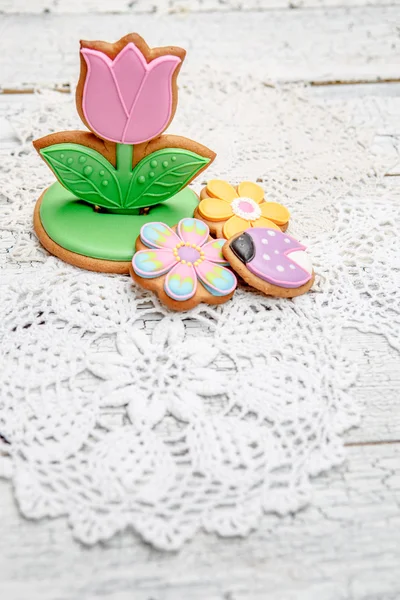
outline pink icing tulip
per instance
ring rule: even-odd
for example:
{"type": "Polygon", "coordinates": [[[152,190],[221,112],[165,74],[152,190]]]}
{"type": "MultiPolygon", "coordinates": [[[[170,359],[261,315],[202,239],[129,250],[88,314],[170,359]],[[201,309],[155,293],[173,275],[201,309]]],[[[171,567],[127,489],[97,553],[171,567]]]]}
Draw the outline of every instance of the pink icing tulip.
{"type": "Polygon", "coordinates": [[[173,105],[172,82],[173,73],[182,59],[173,55],[165,55],[157,58],[148,63],[138,48],[130,41],[113,60],[102,52],[87,48],[81,50],[87,65],[88,70],[84,86],[82,102],[83,112],[89,126],[100,137],[114,142],[128,144],[138,144],[149,140],[160,134],[167,126],[171,117],[173,105]]]}

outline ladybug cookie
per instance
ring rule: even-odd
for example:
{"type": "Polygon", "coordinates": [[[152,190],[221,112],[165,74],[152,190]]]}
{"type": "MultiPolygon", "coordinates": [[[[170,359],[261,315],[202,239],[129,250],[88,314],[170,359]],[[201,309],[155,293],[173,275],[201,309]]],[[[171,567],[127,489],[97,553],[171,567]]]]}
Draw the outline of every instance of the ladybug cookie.
{"type": "Polygon", "coordinates": [[[314,281],[315,276],[309,255],[305,251],[305,247],[292,237],[283,232],[270,228],[251,228],[228,240],[224,245],[222,249],[223,254],[233,269],[246,283],[267,295],[276,297],[291,298],[304,294],[310,289],[314,281]]]}

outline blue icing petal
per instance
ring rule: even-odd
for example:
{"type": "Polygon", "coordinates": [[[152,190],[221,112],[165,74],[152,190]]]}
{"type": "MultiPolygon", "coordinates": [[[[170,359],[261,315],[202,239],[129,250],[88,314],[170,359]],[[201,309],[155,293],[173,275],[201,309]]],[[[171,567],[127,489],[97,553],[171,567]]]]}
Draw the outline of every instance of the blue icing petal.
{"type": "Polygon", "coordinates": [[[181,220],[181,226],[186,230],[193,230],[193,228],[198,231],[202,233],[206,231],[207,227],[203,222],[197,219],[193,218],[186,218],[181,220]]]}
{"type": "Polygon", "coordinates": [[[197,219],[193,218],[185,218],[180,221],[179,226],[180,233],[184,236],[190,234],[202,238],[208,233],[208,226],[203,222],[197,219]]]}
{"type": "Polygon", "coordinates": [[[222,296],[228,293],[235,287],[236,283],[236,279],[234,275],[228,270],[221,270],[220,266],[215,266],[212,272],[208,273],[207,277],[202,277],[202,282],[204,286],[209,292],[215,296],[222,296]],[[216,273],[221,272],[222,274],[218,276],[216,273]],[[213,286],[218,289],[213,289],[212,285],[213,286]]]}
{"type": "Polygon", "coordinates": [[[141,239],[147,246],[152,247],[162,246],[166,238],[171,236],[171,232],[164,224],[155,222],[144,225],[141,232],[141,239]]]}
{"type": "Polygon", "coordinates": [[[154,252],[141,252],[135,254],[133,258],[133,267],[135,271],[140,270],[140,276],[145,278],[149,278],[158,277],[160,269],[163,267],[163,264],[154,257],[154,252]]]}
{"type": "Polygon", "coordinates": [[[165,290],[168,295],[172,295],[175,299],[180,300],[184,300],[191,296],[194,290],[194,282],[192,277],[186,276],[182,279],[179,274],[172,274],[168,279],[168,288],[165,284],[165,290]]]}
{"type": "Polygon", "coordinates": [[[231,289],[234,284],[235,284],[235,280],[232,274],[228,271],[224,273],[224,277],[220,277],[213,279],[212,283],[213,285],[221,290],[226,290],[224,291],[231,289]]]}
{"type": "Polygon", "coordinates": [[[202,283],[202,284],[207,291],[214,296],[218,297],[223,296],[226,294],[223,292],[218,292],[212,288],[207,285],[203,280],[202,283]]]}
{"type": "MultiPolygon", "coordinates": [[[[214,247],[217,245],[219,247],[220,253],[220,259],[222,259],[218,261],[218,265],[224,266],[228,266],[230,264],[229,263],[225,258],[222,253],[222,247],[225,245],[226,241],[225,239],[218,239],[213,242],[214,247]]],[[[213,262],[212,260],[211,258],[211,262],[213,262]]]]}

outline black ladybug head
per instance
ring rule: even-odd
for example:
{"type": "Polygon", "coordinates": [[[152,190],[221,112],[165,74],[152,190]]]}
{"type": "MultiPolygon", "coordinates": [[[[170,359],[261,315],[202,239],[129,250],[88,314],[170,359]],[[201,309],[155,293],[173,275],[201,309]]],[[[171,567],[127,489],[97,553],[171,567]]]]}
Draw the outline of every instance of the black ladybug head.
{"type": "Polygon", "coordinates": [[[230,243],[230,247],[232,251],[239,260],[246,264],[254,258],[255,254],[255,246],[252,237],[248,233],[244,232],[235,239],[230,243]]]}

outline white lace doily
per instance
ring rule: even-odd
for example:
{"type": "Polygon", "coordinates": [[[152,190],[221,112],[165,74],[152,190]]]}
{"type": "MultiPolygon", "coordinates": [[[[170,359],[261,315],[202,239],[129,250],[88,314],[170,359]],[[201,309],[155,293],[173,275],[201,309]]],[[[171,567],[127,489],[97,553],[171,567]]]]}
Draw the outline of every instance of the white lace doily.
{"type": "Polygon", "coordinates": [[[248,534],[266,513],[279,514],[295,511],[310,501],[310,478],[344,460],[341,434],[357,422],[358,410],[350,391],[358,373],[342,348],[342,330],[349,326],[382,334],[399,350],[399,266],[395,222],[399,205],[383,181],[385,164],[370,152],[374,130],[373,120],[362,122],[356,101],[328,103],[305,88],[268,89],[249,78],[222,86],[216,76],[210,93],[201,95],[201,103],[208,122],[196,120],[199,99],[187,79],[181,89],[179,110],[172,129],[216,149],[218,158],[205,176],[225,178],[230,181],[259,180],[269,198],[287,204],[292,214],[289,232],[308,245],[317,275],[312,292],[293,301],[270,299],[248,289],[240,289],[231,301],[219,307],[200,306],[188,314],[175,314],[162,307],[152,293],[138,289],[128,277],[89,273],[67,265],[43,251],[32,232],[32,209],[43,188],[52,181],[52,174],[31,148],[30,140],[55,130],[79,127],[71,96],[48,92],[37,96],[20,108],[14,106],[9,115],[20,145],[1,154],[1,221],[0,324],[2,337],[0,423],[2,458],[0,473],[11,478],[20,510],[29,518],[66,516],[76,537],[89,545],[129,527],[159,549],[177,549],[200,529],[226,536],[248,534]]]}

